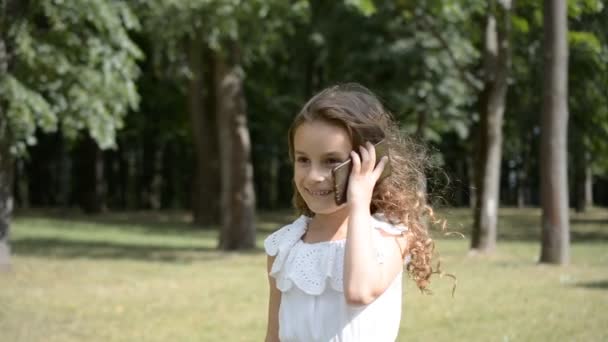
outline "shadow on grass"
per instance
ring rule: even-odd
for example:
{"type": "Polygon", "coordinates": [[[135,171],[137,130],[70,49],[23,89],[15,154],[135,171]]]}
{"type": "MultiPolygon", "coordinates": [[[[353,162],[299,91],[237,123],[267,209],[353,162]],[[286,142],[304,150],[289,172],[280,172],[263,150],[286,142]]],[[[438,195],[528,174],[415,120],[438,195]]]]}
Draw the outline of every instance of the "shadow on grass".
{"type": "Polygon", "coordinates": [[[209,247],[184,247],[149,244],[141,245],[137,244],[117,243],[105,241],[80,241],[50,238],[25,238],[11,241],[13,252],[18,255],[62,259],[74,258],[107,259],[125,259],[158,262],[187,263],[198,261],[210,261],[224,258],[229,254],[209,247]]]}
{"type": "Polygon", "coordinates": [[[574,286],[579,287],[587,288],[588,289],[593,289],[608,290],[608,280],[597,280],[599,281],[594,281],[578,283],[574,284],[574,286]]]}
{"type": "MultiPolygon", "coordinates": [[[[181,235],[191,233],[213,233],[219,231],[219,225],[211,225],[199,226],[193,223],[191,214],[184,211],[171,211],[167,210],[159,211],[116,211],[90,215],[75,209],[46,208],[42,209],[36,209],[20,210],[16,212],[16,218],[50,220],[60,222],[68,222],[73,224],[100,225],[119,225],[145,233],[149,233],[157,235],[181,235]]],[[[270,233],[295,220],[299,216],[292,210],[278,210],[274,211],[261,211],[257,213],[258,218],[256,227],[258,232],[270,233]]]]}
{"type": "Polygon", "coordinates": [[[574,218],[569,221],[573,224],[591,224],[604,225],[608,225],[608,219],[587,218],[574,218]]]}

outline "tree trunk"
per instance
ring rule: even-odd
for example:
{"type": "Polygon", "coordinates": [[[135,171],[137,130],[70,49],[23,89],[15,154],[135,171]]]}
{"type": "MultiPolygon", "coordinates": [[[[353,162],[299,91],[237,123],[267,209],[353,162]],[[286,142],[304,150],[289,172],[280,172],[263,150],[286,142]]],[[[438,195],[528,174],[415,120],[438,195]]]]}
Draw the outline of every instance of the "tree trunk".
{"type": "MultiPolygon", "coordinates": [[[[13,175],[14,169],[13,160],[10,149],[11,145],[7,116],[5,113],[6,105],[0,98],[0,272],[10,268],[10,263],[9,232],[13,207],[13,175]]],[[[0,75],[4,75],[7,70],[7,56],[4,41],[2,36],[0,36],[0,75]]]]}
{"type": "Polygon", "coordinates": [[[166,143],[159,141],[159,146],[155,150],[154,155],[152,177],[150,187],[150,192],[149,201],[151,209],[156,210],[161,209],[162,205],[163,174],[162,172],[163,168],[163,159],[166,146],[166,143]]]}
{"type": "Polygon", "coordinates": [[[567,12],[566,0],[544,0],[544,30],[543,107],[541,123],[540,171],[541,189],[542,224],[542,241],[540,263],[550,263],[565,264],[569,263],[569,246],[570,242],[567,173],[567,129],[568,125],[567,84],[568,71],[567,12]]]}
{"type": "Polygon", "coordinates": [[[575,174],[574,178],[575,182],[575,208],[577,212],[581,213],[586,211],[588,207],[592,206],[592,178],[589,153],[582,150],[583,146],[580,144],[581,150],[576,153],[574,157],[575,161],[575,174]]]}
{"type": "Polygon", "coordinates": [[[128,146],[126,143],[122,150],[121,164],[123,181],[122,189],[123,193],[122,197],[126,209],[133,210],[138,208],[137,179],[138,146],[128,146]]]}
{"type": "Polygon", "coordinates": [[[9,232],[13,207],[13,172],[14,170],[13,159],[10,151],[11,141],[9,133],[8,122],[5,118],[3,104],[0,104],[0,272],[10,268],[10,263],[9,232]]]}
{"type": "MultiPolygon", "coordinates": [[[[13,207],[13,181],[14,163],[11,151],[12,139],[6,113],[7,107],[7,103],[0,98],[0,271],[9,270],[11,263],[9,241],[9,236],[13,207]]],[[[19,1],[9,1],[3,1],[0,7],[0,77],[4,77],[11,69],[11,56],[13,56],[12,49],[6,33],[9,27],[9,22],[13,21],[20,16],[20,5],[19,1]]]]}
{"type": "Polygon", "coordinates": [[[222,178],[221,200],[222,226],[219,242],[219,248],[225,250],[248,249],[255,247],[255,195],[253,187],[253,169],[251,161],[251,149],[249,132],[247,122],[246,103],[243,86],[243,72],[240,66],[240,58],[237,44],[233,42],[225,48],[226,56],[219,53],[215,54],[217,120],[220,146],[220,163],[222,178]]]}
{"type": "Polygon", "coordinates": [[[279,184],[279,180],[280,164],[278,148],[274,145],[271,149],[271,154],[269,164],[268,199],[268,204],[270,209],[275,209],[279,207],[279,191],[280,193],[279,184]]]}
{"type": "Polygon", "coordinates": [[[103,153],[95,141],[88,135],[81,141],[79,148],[79,165],[78,169],[80,188],[80,206],[85,213],[92,214],[100,213],[106,210],[105,195],[104,164],[103,153]]]}
{"type": "Polygon", "coordinates": [[[594,203],[593,202],[593,176],[591,167],[590,162],[590,157],[587,152],[586,157],[585,173],[584,190],[584,199],[586,207],[593,207],[594,203]]]}
{"type": "Polygon", "coordinates": [[[58,166],[57,202],[60,206],[64,207],[69,207],[70,203],[71,186],[73,178],[71,173],[72,165],[72,161],[65,138],[60,136],[60,146],[58,166]]]}
{"type": "MultiPolygon", "coordinates": [[[[203,66],[203,47],[201,42],[193,38],[190,42],[189,59],[189,64],[192,73],[189,86],[189,108],[194,141],[195,169],[194,183],[192,197],[192,203],[194,223],[203,227],[209,227],[219,222],[219,205],[217,200],[219,192],[219,180],[220,176],[217,158],[218,153],[216,133],[212,124],[212,117],[214,113],[209,111],[205,104],[203,90],[204,71],[203,66]]],[[[214,85],[211,83],[206,86],[209,90],[214,85]]]]}
{"type": "Polygon", "coordinates": [[[455,201],[455,207],[466,207],[468,203],[467,202],[467,193],[465,190],[468,183],[466,160],[462,159],[455,160],[456,174],[456,178],[455,193],[454,197],[455,201]]]}
{"type": "Polygon", "coordinates": [[[506,96],[508,86],[507,81],[510,59],[509,37],[510,33],[510,8],[504,8],[499,4],[491,3],[485,30],[484,59],[485,85],[484,89],[480,95],[480,121],[478,133],[478,145],[479,153],[476,165],[475,179],[477,192],[471,246],[472,250],[483,253],[492,253],[496,246],[496,235],[497,213],[500,196],[500,176],[502,152],[502,127],[506,96]]]}
{"type": "Polygon", "coordinates": [[[14,181],[15,207],[22,209],[27,209],[30,207],[29,192],[29,179],[27,173],[25,161],[17,159],[15,163],[15,168],[14,181]]]}
{"type": "Polygon", "coordinates": [[[526,201],[528,189],[528,182],[525,163],[525,160],[519,167],[517,171],[517,208],[524,208],[527,201],[526,201]]]}
{"type": "Polygon", "coordinates": [[[466,166],[468,185],[469,194],[468,201],[468,207],[474,210],[477,202],[477,195],[478,191],[476,182],[475,171],[475,164],[474,157],[469,154],[466,158],[466,162],[467,168],[466,166]]]}

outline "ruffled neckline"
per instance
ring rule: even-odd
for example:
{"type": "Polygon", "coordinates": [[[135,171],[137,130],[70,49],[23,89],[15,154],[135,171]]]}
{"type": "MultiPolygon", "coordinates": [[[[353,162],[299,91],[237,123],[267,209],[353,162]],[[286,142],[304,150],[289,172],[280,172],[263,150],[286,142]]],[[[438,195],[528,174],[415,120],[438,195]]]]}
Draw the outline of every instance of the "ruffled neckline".
{"type": "MultiPolygon", "coordinates": [[[[310,295],[319,295],[324,292],[328,285],[335,291],[343,292],[343,278],[344,250],[346,239],[331,240],[308,243],[303,241],[302,237],[306,231],[309,222],[312,218],[302,215],[292,223],[283,227],[269,236],[263,243],[267,254],[276,257],[269,274],[275,278],[277,288],[282,292],[289,291],[293,286],[310,295]]],[[[395,226],[385,221],[381,214],[374,214],[372,218],[372,227],[394,235],[400,235],[406,228],[402,226],[395,226]]],[[[377,256],[378,262],[382,263],[384,259],[384,254],[382,250],[377,250],[377,256]]],[[[382,238],[380,234],[373,234],[376,239],[382,238]]]]}

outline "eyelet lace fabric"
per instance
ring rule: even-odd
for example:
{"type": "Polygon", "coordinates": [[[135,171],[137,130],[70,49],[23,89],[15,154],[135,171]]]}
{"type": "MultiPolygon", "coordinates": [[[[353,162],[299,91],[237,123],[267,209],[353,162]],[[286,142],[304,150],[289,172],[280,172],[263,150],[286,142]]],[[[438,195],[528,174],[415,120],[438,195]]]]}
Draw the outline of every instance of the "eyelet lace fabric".
{"type": "MultiPolygon", "coordinates": [[[[271,256],[276,256],[271,269],[270,275],[276,279],[276,286],[282,292],[289,291],[294,285],[302,291],[310,295],[318,295],[324,292],[327,286],[338,292],[343,292],[343,276],[345,240],[328,241],[316,243],[305,243],[300,239],[306,231],[310,218],[303,215],[293,222],[270,235],[264,242],[266,253],[271,256]]],[[[408,229],[403,226],[397,226],[386,222],[381,214],[374,214],[370,223],[378,234],[374,234],[376,247],[380,245],[378,240],[383,237],[379,234],[380,230],[392,235],[400,235],[408,229]]],[[[376,248],[378,262],[383,264],[385,257],[381,248],[376,248]]]]}

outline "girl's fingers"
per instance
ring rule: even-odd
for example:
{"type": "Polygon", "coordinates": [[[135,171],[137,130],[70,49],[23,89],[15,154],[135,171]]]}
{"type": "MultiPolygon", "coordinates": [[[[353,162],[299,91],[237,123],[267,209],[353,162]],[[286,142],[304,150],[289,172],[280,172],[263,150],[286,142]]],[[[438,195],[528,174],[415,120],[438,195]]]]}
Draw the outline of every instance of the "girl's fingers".
{"type": "Polygon", "coordinates": [[[361,146],[359,146],[361,162],[361,172],[364,173],[368,171],[369,165],[368,166],[369,155],[367,151],[363,145],[361,146]]]}
{"type": "Polygon", "coordinates": [[[358,154],[355,151],[351,151],[350,154],[352,162],[352,167],[351,174],[354,175],[359,173],[361,169],[361,161],[358,154]]]}
{"type": "Polygon", "coordinates": [[[370,142],[367,142],[366,145],[367,149],[369,152],[370,162],[370,166],[371,166],[370,170],[373,170],[375,165],[376,165],[376,153],[374,145],[370,142]]]}
{"type": "Polygon", "coordinates": [[[364,145],[360,146],[361,160],[361,172],[366,173],[373,171],[373,170],[375,163],[372,159],[370,155],[370,152],[364,145]]]}
{"type": "Polygon", "coordinates": [[[386,156],[384,156],[375,168],[373,172],[374,179],[377,181],[380,177],[385,167],[388,162],[388,157],[386,156]]]}

